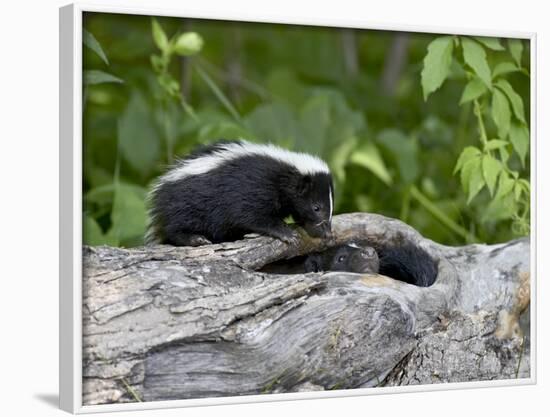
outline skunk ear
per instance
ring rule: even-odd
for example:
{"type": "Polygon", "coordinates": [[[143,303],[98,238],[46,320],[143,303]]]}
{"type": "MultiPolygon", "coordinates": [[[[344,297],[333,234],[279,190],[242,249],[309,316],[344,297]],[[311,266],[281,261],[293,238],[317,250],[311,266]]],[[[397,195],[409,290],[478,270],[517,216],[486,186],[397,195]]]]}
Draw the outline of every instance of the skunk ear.
{"type": "Polygon", "coordinates": [[[306,273],[311,272],[322,272],[320,255],[309,255],[306,260],[304,265],[306,273]]]}

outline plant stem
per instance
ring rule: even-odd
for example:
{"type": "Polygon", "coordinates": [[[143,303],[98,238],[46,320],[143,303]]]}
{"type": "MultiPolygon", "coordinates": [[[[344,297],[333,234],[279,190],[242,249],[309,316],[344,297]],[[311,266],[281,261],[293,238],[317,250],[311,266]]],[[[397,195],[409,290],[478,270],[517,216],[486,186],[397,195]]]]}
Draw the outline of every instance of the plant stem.
{"type": "Polygon", "coordinates": [[[416,199],[426,210],[447,227],[455,233],[462,237],[466,242],[474,242],[477,240],[475,236],[465,229],[459,225],[449,217],[425,196],[420,192],[416,186],[412,185],[410,189],[410,193],[412,197],[416,199]]]}
{"type": "Polygon", "coordinates": [[[479,103],[477,99],[475,99],[474,102],[474,113],[476,116],[478,120],[478,124],[479,126],[481,139],[483,147],[487,144],[488,140],[486,131],[481,111],[481,108],[479,103]]]}

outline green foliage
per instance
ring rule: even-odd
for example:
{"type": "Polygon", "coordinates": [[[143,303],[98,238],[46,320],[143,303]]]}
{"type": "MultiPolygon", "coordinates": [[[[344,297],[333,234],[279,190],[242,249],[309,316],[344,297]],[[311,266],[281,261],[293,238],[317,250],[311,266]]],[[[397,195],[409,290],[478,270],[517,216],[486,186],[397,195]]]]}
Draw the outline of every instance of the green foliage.
{"type": "Polygon", "coordinates": [[[123,83],[123,80],[117,77],[103,71],[99,70],[85,70],[83,74],[84,74],[84,85],[90,85],[106,83],[123,83]]]}
{"type": "Polygon", "coordinates": [[[146,195],[152,183],[176,158],[188,154],[195,146],[223,138],[275,143],[289,149],[317,154],[327,161],[335,177],[335,213],[369,211],[403,219],[429,238],[449,244],[479,241],[493,243],[528,233],[529,207],[529,78],[521,59],[527,44],[493,39],[411,34],[404,62],[390,94],[382,86],[395,34],[387,32],[355,31],[354,51],[358,62],[357,72],[348,66],[342,45],[348,39],[337,29],[166,18],[86,13],[84,44],[84,203],[83,224],[84,242],[94,245],[134,246],[142,244],[147,220],[146,195]]]}
{"type": "MultiPolygon", "coordinates": [[[[83,78],[84,85],[107,83],[122,83],[123,81],[119,78],[104,71],[98,70],[90,69],[84,71],[83,78]]],[[[99,42],[97,40],[91,33],[84,29],[83,30],[83,44],[88,48],[96,53],[106,65],[109,65],[109,61],[99,42]]]]}
{"type": "Polygon", "coordinates": [[[424,65],[421,76],[422,76],[422,86],[425,100],[430,94],[438,89],[449,75],[452,61],[453,45],[453,38],[449,36],[438,38],[431,42],[428,48],[428,52],[424,60],[424,65]]]}
{"type": "Polygon", "coordinates": [[[107,57],[100,44],[92,34],[85,29],[83,29],[83,44],[87,47],[94,51],[102,60],[106,65],[109,65],[109,61],[107,57]]]}
{"type": "Polygon", "coordinates": [[[461,44],[463,52],[463,56],[465,64],[472,69],[488,88],[491,89],[491,72],[487,60],[485,51],[481,45],[468,38],[461,38],[461,44]]]}
{"type": "MultiPolygon", "coordinates": [[[[529,147],[529,131],[526,121],[524,101],[505,77],[515,72],[521,71],[528,75],[528,71],[521,68],[523,45],[520,40],[509,39],[507,52],[498,39],[490,38],[477,38],[457,37],[455,42],[460,43],[463,53],[463,61],[459,61],[468,80],[462,94],[460,104],[473,102],[473,110],[478,123],[480,147],[469,146],[464,149],[457,161],[454,172],[460,174],[461,183],[469,205],[484,187],[489,191],[490,202],[481,222],[487,223],[505,219],[513,219],[512,225],[516,233],[523,234],[529,233],[530,190],[529,175],[525,162],[529,147]],[[514,62],[495,60],[491,68],[485,48],[503,55],[511,56],[514,62]],[[493,123],[495,139],[489,140],[486,125],[489,111],[493,123]],[[513,150],[522,165],[517,166],[517,161],[510,157],[513,150]],[[519,177],[522,171],[525,178],[519,177]]],[[[447,66],[448,56],[438,65],[447,66]]],[[[441,38],[448,43],[448,37],[442,37],[432,41],[432,45],[441,38]]],[[[432,67],[439,64],[432,59],[429,63],[432,67]]],[[[432,92],[424,88],[425,98],[432,92]]],[[[430,54],[429,47],[426,59],[430,54]]]]}

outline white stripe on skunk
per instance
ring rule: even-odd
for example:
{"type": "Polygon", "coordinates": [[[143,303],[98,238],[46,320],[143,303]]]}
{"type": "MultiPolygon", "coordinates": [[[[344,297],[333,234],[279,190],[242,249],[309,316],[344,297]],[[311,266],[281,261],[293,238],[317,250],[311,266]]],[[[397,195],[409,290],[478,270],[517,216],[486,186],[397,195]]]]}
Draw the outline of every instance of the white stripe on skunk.
{"type": "Polygon", "coordinates": [[[330,174],[329,168],[325,162],[319,158],[309,154],[289,151],[278,147],[272,144],[255,144],[241,139],[241,141],[223,144],[215,151],[208,155],[201,156],[193,159],[184,159],[174,168],[168,172],[161,178],[161,182],[167,182],[178,181],[190,176],[204,174],[214,169],[231,160],[250,155],[266,156],[292,166],[298,170],[301,174],[308,175],[319,173],[330,174]]]}

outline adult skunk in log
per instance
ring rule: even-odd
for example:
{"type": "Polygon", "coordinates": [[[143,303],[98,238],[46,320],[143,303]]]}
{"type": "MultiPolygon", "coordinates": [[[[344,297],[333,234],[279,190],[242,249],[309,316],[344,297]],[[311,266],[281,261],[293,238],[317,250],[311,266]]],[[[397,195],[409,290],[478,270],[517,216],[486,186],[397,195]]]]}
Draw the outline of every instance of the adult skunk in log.
{"type": "Polygon", "coordinates": [[[177,163],[158,179],[149,196],[150,210],[150,221],[145,243],[163,243],[179,246],[192,246],[238,240],[248,233],[258,233],[274,237],[288,243],[297,243],[299,234],[283,221],[291,214],[297,224],[303,227],[311,237],[330,237],[334,195],[332,176],[326,163],[317,157],[304,153],[292,152],[270,144],[255,144],[241,140],[237,141],[221,141],[198,149],[177,163]]]}

